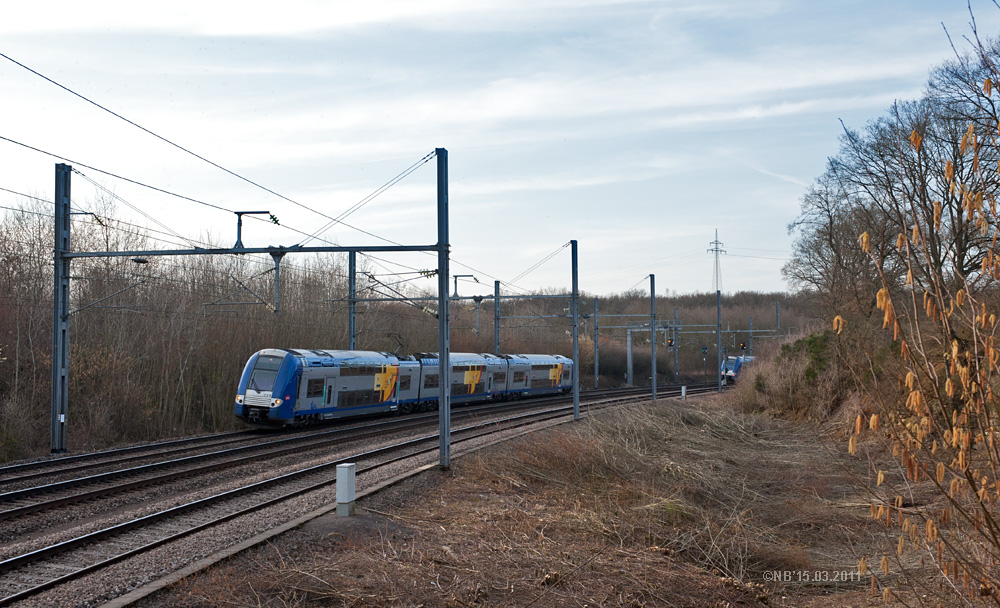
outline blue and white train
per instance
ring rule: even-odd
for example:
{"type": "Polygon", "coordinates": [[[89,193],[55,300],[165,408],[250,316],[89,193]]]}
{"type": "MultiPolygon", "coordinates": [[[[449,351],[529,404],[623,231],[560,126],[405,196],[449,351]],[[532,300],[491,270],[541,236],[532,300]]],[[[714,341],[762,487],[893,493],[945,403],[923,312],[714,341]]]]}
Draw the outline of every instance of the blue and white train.
{"type": "MultiPolygon", "coordinates": [[[[440,396],[439,362],[437,353],[420,353],[415,356],[398,357],[384,352],[362,351],[285,349],[264,349],[252,355],[246,364],[239,383],[235,404],[235,415],[253,426],[272,427],[308,424],[336,418],[383,412],[436,410],[440,396]]],[[[451,404],[511,399],[532,395],[566,393],[572,389],[573,360],[562,355],[506,355],[450,353],[451,404]]]]}

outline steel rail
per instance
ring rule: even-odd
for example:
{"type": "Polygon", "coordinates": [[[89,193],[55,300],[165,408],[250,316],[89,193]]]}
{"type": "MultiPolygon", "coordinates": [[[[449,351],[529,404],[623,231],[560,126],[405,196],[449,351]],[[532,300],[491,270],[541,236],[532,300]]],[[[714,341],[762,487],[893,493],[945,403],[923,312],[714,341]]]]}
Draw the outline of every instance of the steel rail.
{"type": "MultiPolygon", "coordinates": [[[[308,449],[318,449],[335,442],[353,441],[390,431],[396,432],[423,425],[436,420],[436,414],[426,414],[332,429],[234,448],[165,461],[12,491],[0,495],[0,502],[8,502],[87,485],[111,481],[125,477],[145,474],[180,466],[185,468],[171,472],[132,481],[49,499],[0,511],[0,522],[34,513],[84,501],[161,484],[179,479],[217,471],[264,457],[271,458],[308,449]],[[215,459],[225,459],[209,464],[192,467],[188,465],[215,459]]],[[[532,399],[514,404],[510,403],[481,405],[474,408],[464,408],[455,416],[458,420],[487,413],[537,407],[547,402],[557,402],[565,396],[532,399]]]]}
{"type": "MultiPolygon", "coordinates": [[[[145,450],[153,450],[163,447],[210,441],[223,437],[229,437],[235,435],[250,435],[255,432],[246,430],[172,440],[148,444],[118,448],[96,452],[67,456],[62,456],[29,462],[10,465],[0,467],[0,483],[22,479],[18,477],[12,478],[4,478],[3,475],[10,472],[29,470],[51,466],[59,466],[64,463],[80,462],[118,454],[123,454],[139,452],[145,450]]],[[[152,455],[156,455],[155,451],[152,455]]]]}
{"type": "MultiPolygon", "coordinates": [[[[439,435],[435,433],[359,453],[184,504],[34,551],[0,562],[0,573],[10,572],[37,561],[60,554],[161,521],[216,504],[235,497],[274,486],[331,469],[335,471],[338,464],[370,458],[420,444],[437,441],[439,435]]],[[[334,484],[335,477],[259,503],[121,553],[117,555],[0,599],[0,607],[8,605],[175,540],[288,499],[334,484]]],[[[572,412],[572,406],[562,406],[556,409],[520,414],[500,421],[491,420],[456,429],[455,434],[464,434],[457,441],[465,441],[530,424],[563,417],[572,412]],[[500,431],[496,428],[499,423],[508,423],[500,431]],[[489,428],[479,433],[469,432],[489,428]]],[[[436,451],[435,445],[397,455],[387,460],[360,468],[359,473],[368,472],[405,459],[436,451]]]]}

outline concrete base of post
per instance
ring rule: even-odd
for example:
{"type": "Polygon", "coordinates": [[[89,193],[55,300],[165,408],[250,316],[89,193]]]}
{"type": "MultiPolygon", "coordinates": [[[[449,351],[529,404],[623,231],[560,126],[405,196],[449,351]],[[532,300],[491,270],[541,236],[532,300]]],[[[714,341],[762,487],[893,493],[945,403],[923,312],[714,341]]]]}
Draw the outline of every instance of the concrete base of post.
{"type": "Polygon", "coordinates": [[[336,488],[336,495],[337,501],[336,514],[341,517],[352,516],[355,514],[356,466],[354,463],[346,463],[337,465],[336,488]]]}

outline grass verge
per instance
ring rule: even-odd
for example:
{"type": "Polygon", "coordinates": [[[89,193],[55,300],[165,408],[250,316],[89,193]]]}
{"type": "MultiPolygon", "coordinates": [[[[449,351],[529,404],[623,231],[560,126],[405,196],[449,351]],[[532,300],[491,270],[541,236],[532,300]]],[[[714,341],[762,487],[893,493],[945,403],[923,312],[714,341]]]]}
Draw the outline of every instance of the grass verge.
{"type": "Polygon", "coordinates": [[[875,542],[867,503],[855,495],[857,462],[844,459],[808,426],[729,409],[717,398],[696,403],[661,400],[594,417],[457,460],[451,471],[428,473],[360,504],[360,517],[320,519],[270,545],[182,583],[144,606],[606,606],[802,606],[867,605],[867,583],[856,576],[856,555],[845,541],[875,542]],[[776,572],[788,573],[780,585],[774,582],[776,572]]]}

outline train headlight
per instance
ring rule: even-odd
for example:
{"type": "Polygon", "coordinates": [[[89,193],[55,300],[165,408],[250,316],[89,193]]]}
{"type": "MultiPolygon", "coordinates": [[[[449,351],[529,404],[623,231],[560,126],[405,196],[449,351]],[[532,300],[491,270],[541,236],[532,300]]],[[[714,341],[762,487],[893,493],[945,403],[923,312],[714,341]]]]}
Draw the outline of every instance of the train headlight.
{"type": "Polygon", "coordinates": [[[275,407],[280,406],[283,402],[283,400],[279,398],[272,400],[272,406],[275,407]]]}
{"type": "Polygon", "coordinates": [[[244,396],[242,395],[237,395],[235,400],[237,404],[243,404],[244,402],[244,396]]]}

